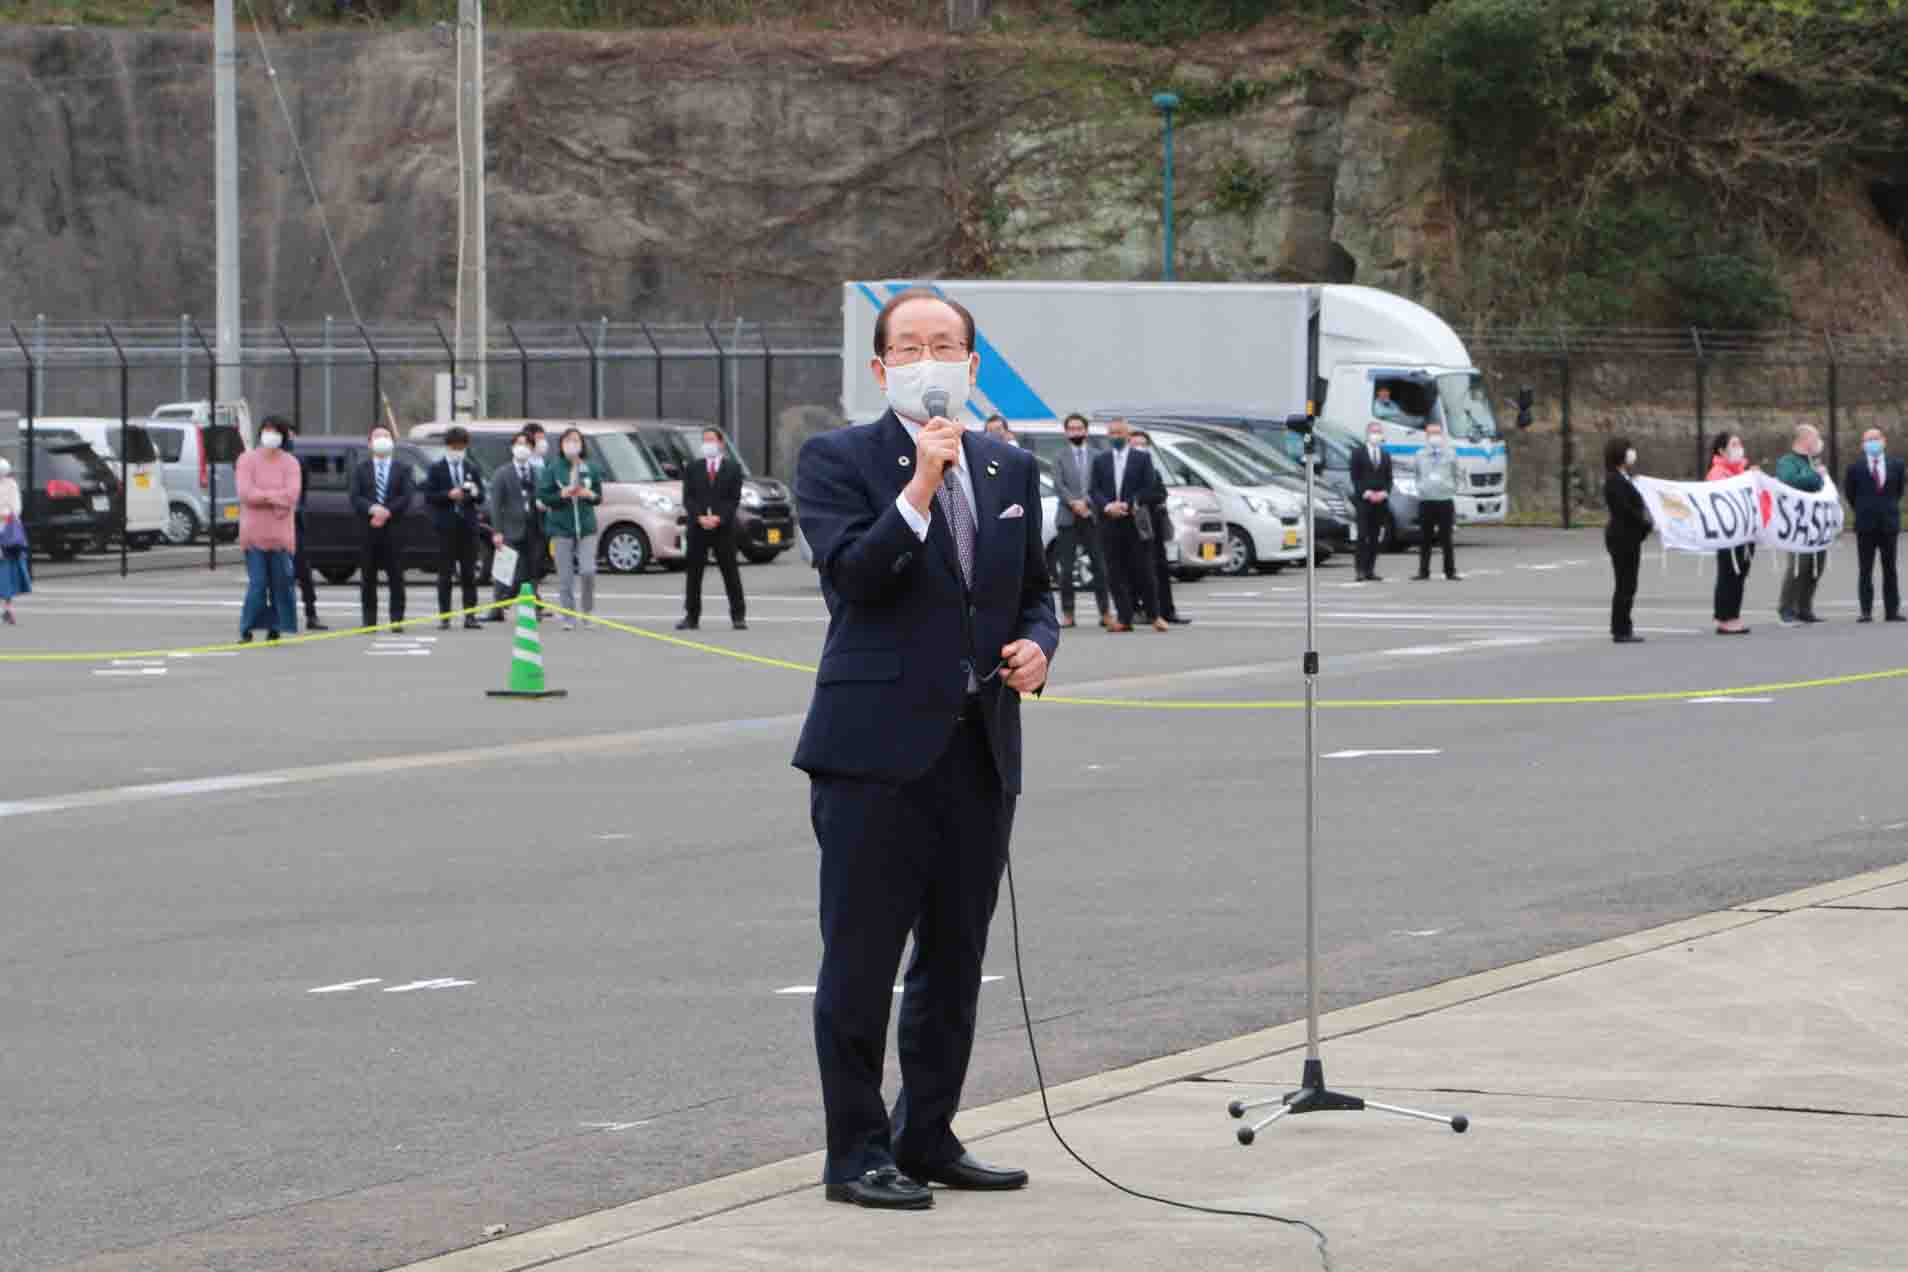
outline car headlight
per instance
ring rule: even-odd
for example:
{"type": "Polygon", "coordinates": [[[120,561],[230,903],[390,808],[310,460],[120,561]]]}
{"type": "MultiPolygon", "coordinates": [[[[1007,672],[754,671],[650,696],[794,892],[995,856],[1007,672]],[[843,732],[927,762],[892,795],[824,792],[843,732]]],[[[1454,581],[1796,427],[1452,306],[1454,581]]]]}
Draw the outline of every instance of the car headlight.
{"type": "Polygon", "coordinates": [[[1418,493],[1418,485],[1415,477],[1407,476],[1396,476],[1394,480],[1394,487],[1398,493],[1416,497],[1418,493]]]}
{"type": "Polygon", "coordinates": [[[663,493],[644,490],[637,495],[638,504],[648,509],[665,515],[674,513],[679,509],[675,499],[663,493]]]}
{"type": "Polygon", "coordinates": [[[761,507],[764,501],[761,495],[754,487],[744,487],[741,496],[741,505],[755,509],[761,507]]]}

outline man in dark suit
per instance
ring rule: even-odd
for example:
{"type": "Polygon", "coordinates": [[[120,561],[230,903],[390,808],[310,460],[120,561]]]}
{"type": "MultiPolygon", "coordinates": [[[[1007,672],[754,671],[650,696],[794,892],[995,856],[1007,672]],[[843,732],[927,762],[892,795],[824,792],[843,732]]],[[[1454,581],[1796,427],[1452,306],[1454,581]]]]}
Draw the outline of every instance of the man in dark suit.
{"type": "Polygon", "coordinates": [[[1357,515],[1359,541],[1355,557],[1357,581],[1382,582],[1374,570],[1380,540],[1389,524],[1389,499],[1393,484],[1392,462],[1383,442],[1383,425],[1374,420],[1368,428],[1366,445],[1352,450],[1350,458],[1350,475],[1358,502],[1357,515]]]}
{"type": "Polygon", "coordinates": [[[1164,502],[1164,486],[1158,482],[1149,453],[1129,446],[1131,427],[1125,419],[1115,419],[1108,424],[1110,450],[1095,456],[1091,470],[1089,501],[1100,520],[1104,556],[1117,616],[1109,632],[1131,632],[1136,602],[1143,604],[1157,632],[1170,630],[1161,613],[1152,555],[1155,529],[1151,509],[1164,502]]]}
{"type": "Polygon", "coordinates": [[[385,572],[389,589],[389,616],[393,625],[402,623],[405,613],[405,590],[401,552],[404,515],[409,508],[417,486],[407,464],[395,457],[395,438],[392,429],[382,424],[373,427],[369,436],[370,456],[359,463],[352,472],[349,491],[352,508],[365,523],[360,557],[362,625],[370,628],[378,623],[377,581],[380,568],[385,572]]]}
{"type": "MultiPolygon", "coordinates": [[[[476,561],[484,483],[479,467],[468,458],[469,433],[463,426],[452,426],[445,434],[446,455],[433,463],[427,472],[425,492],[438,542],[438,607],[440,615],[451,612],[453,569],[461,585],[463,608],[469,611],[477,606],[476,561]]],[[[475,614],[466,614],[462,625],[469,630],[481,627],[475,614]]],[[[448,618],[440,620],[440,630],[452,626],[448,618]]]]}
{"type": "MultiPolygon", "coordinates": [[[[539,563],[547,553],[542,514],[536,503],[537,477],[532,436],[524,432],[512,437],[510,461],[498,467],[491,478],[489,493],[489,522],[493,530],[493,547],[500,548],[508,544],[518,553],[515,569],[509,580],[492,576],[497,601],[517,596],[527,581],[538,598],[539,563]]],[[[505,621],[505,610],[500,608],[491,612],[490,621],[505,621]]]]}
{"type": "Polygon", "coordinates": [[[1854,510],[1859,566],[1858,580],[1859,622],[1872,622],[1874,562],[1880,556],[1885,619],[1890,622],[1904,622],[1899,589],[1897,551],[1900,528],[1900,504],[1904,487],[1904,461],[1885,457],[1885,436],[1879,428],[1870,428],[1863,435],[1864,457],[1847,467],[1844,491],[1854,510]]]}
{"type": "Polygon", "coordinates": [[[1157,500],[1150,508],[1155,530],[1150,554],[1159,602],[1158,614],[1149,613],[1149,617],[1162,618],[1170,625],[1188,625],[1193,621],[1178,614],[1172,588],[1172,573],[1167,554],[1167,546],[1175,533],[1167,506],[1168,494],[1158,458],[1154,456],[1151,435],[1144,430],[1134,430],[1129,444],[1136,450],[1142,450],[1152,457],[1157,500]]]}
{"type": "Polygon", "coordinates": [[[1022,1187],[1027,1172],[984,1164],[967,1153],[952,1128],[973,1043],[983,958],[1021,784],[1020,695],[1042,689],[1059,636],[1044,563],[1038,467],[1032,454],[962,429],[940,413],[966,399],[978,367],[972,318],[963,308],[918,288],[890,299],[876,320],[874,373],[892,408],[879,421],[817,435],[803,446],[797,467],[797,503],[830,617],[812,700],[793,763],[811,776],[811,818],[820,846],[822,960],[815,1001],[815,1034],[827,1124],[826,1197],[876,1208],[921,1209],[933,1204],[925,1183],[982,1191],[1022,1187]],[[901,999],[897,1041],[903,1087],[890,1118],[881,1095],[884,1047],[895,973],[910,932],[916,942],[901,999]]]}
{"type": "MultiPolygon", "coordinates": [[[[318,617],[316,606],[316,590],[309,561],[304,551],[306,504],[311,484],[308,466],[303,458],[298,458],[301,480],[299,501],[294,517],[295,534],[294,577],[301,596],[306,615],[306,631],[323,631],[329,629],[318,617]]],[[[299,430],[296,424],[282,416],[272,415],[261,421],[260,428],[276,424],[285,439],[283,448],[296,456],[296,440],[299,430]]]]}
{"type": "Polygon", "coordinates": [[[1053,464],[1053,479],[1057,498],[1055,555],[1061,604],[1061,627],[1075,626],[1075,560],[1082,551],[1088,556],[1101,627],[1110,626],[1106,569],[1089,498],[1093,454],[1087,449],[1089,426],[1086,417],[1077,413],[1068,415],[1062,424],[1069,447],[1053,464]]]}
{"type": "Polygon", "coordinates": [[[708,552],[712,547],[722,576],[734,630],[746,630],[745,603],[737,559],[737,516],[743,492],[743,474],[739,463],[726,454],[719,429],[703,429],[700,461],[687,463],[683,471],[683,501],[688,520],[685,539],[686,582],[685,613],[676,630],[695,630],[699,627],[704,569],[708,552]]]}

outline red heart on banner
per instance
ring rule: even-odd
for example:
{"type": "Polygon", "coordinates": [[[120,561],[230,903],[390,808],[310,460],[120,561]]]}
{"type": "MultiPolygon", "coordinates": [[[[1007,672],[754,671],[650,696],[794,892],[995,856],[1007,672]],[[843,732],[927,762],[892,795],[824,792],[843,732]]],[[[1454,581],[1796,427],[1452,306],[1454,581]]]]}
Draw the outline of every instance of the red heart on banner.
{"type": "Polygon", "coordinates": [[[1760,492],[1760,508],[1762,524],[1767,527],[1772,518],[1773,502],[1771,494],[1767,490],[1760,492]]]}

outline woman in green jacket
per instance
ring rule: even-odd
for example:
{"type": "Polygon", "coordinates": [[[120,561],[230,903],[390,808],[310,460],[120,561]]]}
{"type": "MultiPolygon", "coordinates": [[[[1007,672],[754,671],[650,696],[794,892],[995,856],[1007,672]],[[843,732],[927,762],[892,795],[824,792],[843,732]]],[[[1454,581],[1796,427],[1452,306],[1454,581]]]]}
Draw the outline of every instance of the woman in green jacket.
{"type": "MultiPolygon", "coordinates": [[[[544,465],[538,491],[538,502],[544,510],[544,529],[558,566],[561,608],[571,612],[593,613],[598,537],[596,505],[602,499],[602,470],[587,458],[587,441],[580,430],[572,426],[561,435],[559,446],[560,457],[544,465]],[[577,606],[576,578],[582,578],[581,605],[577,606]]],[[[575,630],[577,619],[565,613],[563,623],[565,630],[575,630]]]]}

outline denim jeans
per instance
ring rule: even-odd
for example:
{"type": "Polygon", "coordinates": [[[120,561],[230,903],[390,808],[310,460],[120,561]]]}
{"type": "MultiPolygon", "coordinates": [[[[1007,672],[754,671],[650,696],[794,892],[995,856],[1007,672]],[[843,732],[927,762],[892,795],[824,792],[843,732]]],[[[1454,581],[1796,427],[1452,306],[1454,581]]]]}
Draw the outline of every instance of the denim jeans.
{"type": "Polygon", "coordinates": [[[269,631],[289,635],[297,632],[297,614],[293,586],[293,553],[281,550],[245,549],[248,584],[241,615],[240,630],[242,635],[249,634],[263,624],[269,631]]]}

